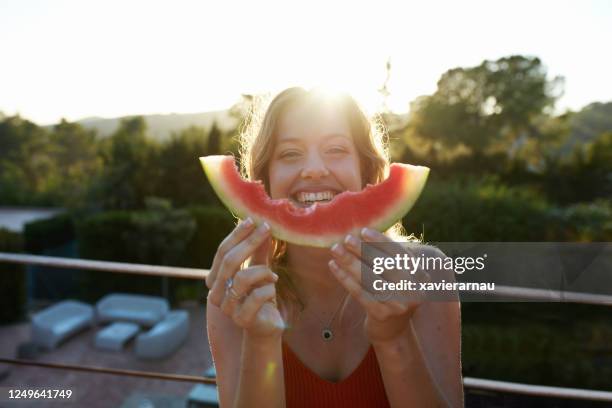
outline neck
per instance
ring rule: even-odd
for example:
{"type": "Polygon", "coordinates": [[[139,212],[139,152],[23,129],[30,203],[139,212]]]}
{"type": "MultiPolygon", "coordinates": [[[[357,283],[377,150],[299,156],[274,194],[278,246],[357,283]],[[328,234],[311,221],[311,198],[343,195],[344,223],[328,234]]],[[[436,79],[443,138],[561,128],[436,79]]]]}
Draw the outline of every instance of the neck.
{"type": "Polygon", "coordinates": [[[287,257],[288,265],[300,296],[306,302],[308,307],[315,303],[326,309],[330,307],[334,307],[347,292],[332,274],[327,263],[332,259],[329,249],[325,248],[315,248],[299,246],[289,244],[287,248],[287,257]]]}

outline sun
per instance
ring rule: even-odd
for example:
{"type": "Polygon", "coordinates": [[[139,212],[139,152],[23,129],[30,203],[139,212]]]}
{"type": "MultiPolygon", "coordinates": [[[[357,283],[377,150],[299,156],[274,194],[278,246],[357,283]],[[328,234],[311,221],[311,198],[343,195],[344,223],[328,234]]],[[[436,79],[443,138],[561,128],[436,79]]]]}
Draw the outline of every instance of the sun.
{"type": "Polygon", "coordinates": [[[350,84],[348,80],[340,81],[335,78],[320,78],[320,79],[295,83],[279,88],[278,91],[293,86],[299,86],[308,90],[312,90],[316,92],[318,96],[324,100],[331,102],[339,98],[343,95],[350,95],[359,105],[367,115],[371,116],[380,113],[384,108],[384,96],[376,89],[371,89],[360,86],[356,83],[350,84]]]}

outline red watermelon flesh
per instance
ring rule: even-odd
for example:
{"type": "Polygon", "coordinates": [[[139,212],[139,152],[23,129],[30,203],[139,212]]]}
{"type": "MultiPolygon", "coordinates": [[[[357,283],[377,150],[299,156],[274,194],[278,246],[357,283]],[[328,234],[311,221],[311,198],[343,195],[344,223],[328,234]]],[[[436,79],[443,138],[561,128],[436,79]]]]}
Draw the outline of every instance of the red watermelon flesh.
{"type": "Polygon", "coordinates": [[[246,181],[240,175],[232,156],[206,156],[199,159],[215,192],[232,213],[241,218],[249,216],[257,223],[267,221],[274,237],[295,244],[319,247],[328,247],[343,240],[348,233],[357,234],[361,228],[366,227],[384,231],[404,216],[412,207],[424,187],[429,171],[426,167],[395,163],[391,165],[388,178],[379,184],[366,186],[361,192],[346,191],[336,195],[330,202],[316,202],[308,207],[299,207],[287,198],[279,199],[271,199],[266,192],[262,183],[246,181]]]}

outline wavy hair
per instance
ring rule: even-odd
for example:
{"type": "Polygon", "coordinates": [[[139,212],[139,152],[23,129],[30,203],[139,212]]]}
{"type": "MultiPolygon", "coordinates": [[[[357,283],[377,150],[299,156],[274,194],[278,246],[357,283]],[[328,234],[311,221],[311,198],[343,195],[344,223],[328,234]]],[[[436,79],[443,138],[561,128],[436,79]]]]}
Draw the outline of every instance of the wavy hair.
{"type": "MultiPolygon", "coordinates": [[[[270,193],[268,174],[268,169],[276,140],[276,129],[282,115],[290,108],[300,104],[332,103],[347,120],[359,157],[364,188],[366,184],[376,184],[387,178],[389,167],[388,135],[380,119],[376,118],[368,118],[364,111],[350,95],[343,93],[331,96],[320,89],[307,90],[300,87],[292,87],[281,92],[270,101],[262,98],[255,99],[239,134],[241,163],[241,170],[244,176],[251,180],[261,180],[268,194],[270,193]]],[[[280,276],[277,284],[279,301],[287,308],[298,304],[303,310],[305,303],[299,296],[286,264],[286,242],[273,239],[272,269],[280,276]]],[[[398,222],[385,233],[397,240],[407,240],[400,222],[398,222]]]]}

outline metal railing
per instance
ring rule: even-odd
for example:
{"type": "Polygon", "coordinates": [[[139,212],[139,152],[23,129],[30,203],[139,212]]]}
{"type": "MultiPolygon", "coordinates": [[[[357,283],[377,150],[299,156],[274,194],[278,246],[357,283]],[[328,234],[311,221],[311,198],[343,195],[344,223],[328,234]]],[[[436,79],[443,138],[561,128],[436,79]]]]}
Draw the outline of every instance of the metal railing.
{"type": "MultiPolygon", "coordinates": [[[[210,270],[201,269],[172,267],[64,258],[22,254],[4,253],[0,252],[0,262],[103,271],[110,272],[173,277],[204,280],[210,270]]],[[[565,398],[596,401],[612,402],[612,392],[582,389],[546,386],[464,377],[463,382],[465,388],[544,397],[565,398]]],[[[568,302],[611,306],[612,302],[612,296],[583,293],[554,291],[496,285],[495,293],[490,294],[521,300],[558,301],[562,300],[568,302]]],[[[29,365],[54,369],[61,369],[118,375],[154,378],[175,381],[185,381],[215,384],[215,379],[203,377],[104,368],[51,363],[44,363],[25,360],[0,358],[0,363],[20,365],[29,365]]]]}
{"type": "Polygon", "coordinates": [[[198,376],[175,374],[170,374],[154,372],[132,370],[120,369],[92,366],[86,366],[58,363],[41,362],[23,359],[16,359],[0,358],[0,363],[17,365],[32,366],[44,368],[104,374],[127,376],[154,379],[158,379],[174,381],[216,384],[216,379],[198,376]]]}

